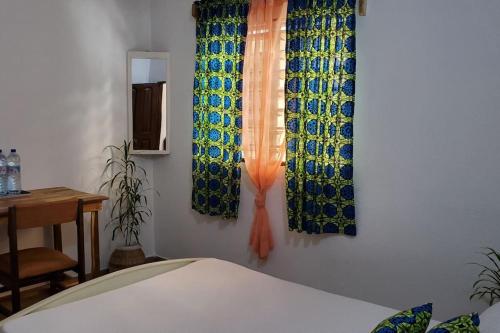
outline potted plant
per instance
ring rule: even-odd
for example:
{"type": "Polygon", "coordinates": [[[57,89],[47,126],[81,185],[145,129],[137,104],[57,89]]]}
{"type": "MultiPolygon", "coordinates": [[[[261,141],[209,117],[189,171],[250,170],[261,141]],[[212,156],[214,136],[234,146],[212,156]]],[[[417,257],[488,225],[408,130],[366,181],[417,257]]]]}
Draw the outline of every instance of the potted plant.
{"type": "Polygon", "coordinates": [[[121,269],[138,265],[145,263],[145,256],[141,246],[139,237],[142,224],[144,224],[146,218],[151,217],[152,213],[148,206],[148,201],[146,193],[151,190],[145,169],[137,165],[130,154],[131,142],[124,141],[120,147],[113,145],[108,146],[104,149],[109,151],[111,156],[106,162],[103,174],[105,177],[110,173],[109,178],[101,184],[100,190],[107,188],[113,201],[111,213],[111,220],[105,227],[112,227],[112,240],[114,241],[117,237],[121,237],[124,241],[122,246],[115,249],[110,258],[109,267],[110,271],[115,271],[121,269]]]}
{"type": "Polygon", "coordinates": [[[495,302],[500,300],[500,252],[497,251],[491,248],[486,248],[487,252],[482,254],[489,260],[489,266],[477,263],[473,264],[482,268],[482,269],[478,276],[478,280],[473,284],[474,291],[470,298],[470,299],[477,298],[481,299],[484,298],[488,300],[490,306],[492,306],[495,302]]]}

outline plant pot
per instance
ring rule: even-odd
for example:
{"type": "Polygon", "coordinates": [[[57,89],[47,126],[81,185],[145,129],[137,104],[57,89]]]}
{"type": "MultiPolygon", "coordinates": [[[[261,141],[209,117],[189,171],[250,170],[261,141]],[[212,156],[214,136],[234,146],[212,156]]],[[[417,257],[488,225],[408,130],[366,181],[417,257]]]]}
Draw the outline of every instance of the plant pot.
{"type": "Polygon", "coordinates": [[[140,244],[135,246],[130,246],[120,247],[114,250],[111,256],[109,263],[109,271],[112,272],[131,267],[140,265],[145,264],[146,260],[145,255],[140,244]]]}

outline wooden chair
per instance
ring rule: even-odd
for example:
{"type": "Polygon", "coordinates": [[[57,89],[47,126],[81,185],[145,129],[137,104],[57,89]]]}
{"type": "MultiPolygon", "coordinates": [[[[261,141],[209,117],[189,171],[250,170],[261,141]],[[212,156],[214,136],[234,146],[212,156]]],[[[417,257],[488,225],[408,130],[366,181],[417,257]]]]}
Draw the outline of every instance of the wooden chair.
{"type": "Polygon", "coordinates": [[[83,226],[83,200],[71,200],[32,205],[19,205],[9,208],[8,227],[10,253],[0,254],[0,281],[12,294],[12,313],[16,313],[21,309],[20,294],[20,288],[25,286],[47,281],[52,282],[66,271],[72,270],[78,273],[78,279],[80,283],[85,281],[84,235],[83,226]],[[54,249],[45,247],[32,248],[19,250],[17,243],[17,231],[21,229],[27,229],[47,226],[53,225],[54,235],[54,249]],[[74,260],[62,253],[61,236],[61,224],[76,221],[77,231],[78,261],[74,260]]]}

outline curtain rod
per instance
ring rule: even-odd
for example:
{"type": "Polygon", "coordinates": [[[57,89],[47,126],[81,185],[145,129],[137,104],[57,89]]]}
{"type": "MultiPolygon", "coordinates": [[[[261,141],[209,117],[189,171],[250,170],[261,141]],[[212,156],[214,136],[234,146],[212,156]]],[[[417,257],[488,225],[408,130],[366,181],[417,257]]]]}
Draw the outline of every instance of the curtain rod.
{"type": "MultiPolygon", "coordinates": [[[[362,16],[366,16],[367,0],[359,0],[359,15],[362,16]]],[[[192,8],[192,16],[196,19],[198,19],[200,14],[198,6],[197,7],[196,3],[193,3],[192,8]]]]}
{"type": "Polygon", "coordinates": [[[367,2],[367,0],[359,0],[359,15],[362,16],[366,16],[367,2]]]}

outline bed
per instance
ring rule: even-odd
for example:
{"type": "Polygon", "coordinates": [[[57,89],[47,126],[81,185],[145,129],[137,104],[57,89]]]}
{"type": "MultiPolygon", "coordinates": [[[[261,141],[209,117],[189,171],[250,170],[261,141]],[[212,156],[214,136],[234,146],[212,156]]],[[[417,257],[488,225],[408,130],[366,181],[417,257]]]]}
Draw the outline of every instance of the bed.
{"type": "Polygon", "coordinates": [[[0,323],[0,332],[7,333],[41,332],[62,333],[105,333],[169,332],[182,333],[238,333],[273,332],[302,333],[307,332],[324,333],[368,333],[383,319],[397,312],[396,310],[344,297],[275,278],[226,261],[214,259],[183,259],[150,264],[110,274],[65,291],[24,310],[0,323]]]}

